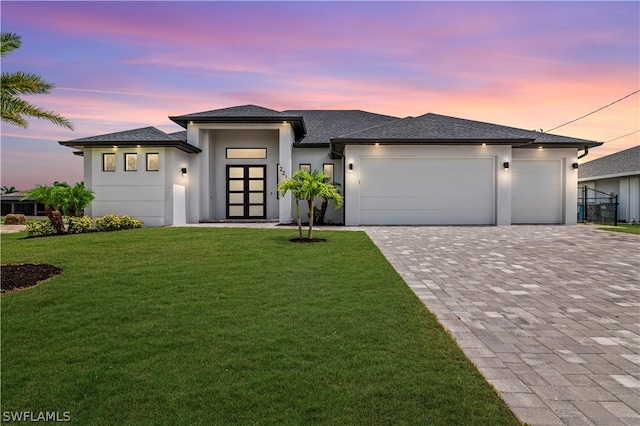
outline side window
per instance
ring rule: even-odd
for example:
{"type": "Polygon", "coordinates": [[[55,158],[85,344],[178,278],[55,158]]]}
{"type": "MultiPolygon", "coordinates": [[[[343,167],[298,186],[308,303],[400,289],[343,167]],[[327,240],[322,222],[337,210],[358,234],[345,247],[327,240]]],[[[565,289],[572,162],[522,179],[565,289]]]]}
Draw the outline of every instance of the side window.
{"type": "Polygon", "coordinates": [[[125,171],[137,171],[137,154],[135,153],[125,153],[125,171]]]}
{"type": "Polygon", "coordinates": [[[102,157],[102,170],[105,172],[115,172],[115,164],[116,162],[115,157],[115,153],[103,153],[102,157]]]}
{"type": "Polygon", "coordinates": [[[309,164],[300,164],[299,167],[299,169],[304,171],[311,172],[311,165],[309,164]]]}
{"type": "Polygon", "coordinates": [[[332,163],[325,163],[323,166],[323,171],[325,175],[325,182],[333,184],[334,182],[334,164],[332,163]]]}
{"type": "Polygon", "coordinates": [[[159,171],[159,154],[157,153],[147,153],[146,156],[146,170],[149,171],[159,171]]]}

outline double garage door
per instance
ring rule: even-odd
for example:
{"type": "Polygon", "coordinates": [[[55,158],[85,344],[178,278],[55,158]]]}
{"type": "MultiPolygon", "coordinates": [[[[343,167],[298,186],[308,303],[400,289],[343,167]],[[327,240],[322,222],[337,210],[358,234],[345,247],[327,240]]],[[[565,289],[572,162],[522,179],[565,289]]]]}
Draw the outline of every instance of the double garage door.
{"type": "MultiPolygon", "coordinates": [[[[496,223],[496,158],[360,158],[360,225],[492,225],[496,223]]],[[[503,171],[501,164],[498,171],[511,174],[512,212],[512,224],[536,223],[562,223],[562,169],[560,160],[513,160],[510,171],[503,171]]]]}
{"type": "Polygon", "coordinates": [[[454,225],[487,225],[495,223],[495,167],[493,158],[360,158],[360,224],[365,225],[421,225],[425,224],[454,225]]]}

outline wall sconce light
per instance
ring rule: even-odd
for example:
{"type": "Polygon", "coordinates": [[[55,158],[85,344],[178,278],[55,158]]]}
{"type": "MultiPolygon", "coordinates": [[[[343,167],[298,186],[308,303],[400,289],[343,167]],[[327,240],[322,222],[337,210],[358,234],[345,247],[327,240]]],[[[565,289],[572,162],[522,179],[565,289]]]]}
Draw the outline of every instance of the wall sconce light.
{"type": "Polygon", "coordinates": [[[353,163],[349,163],[348,166],[349,171],[352,171],[353,169],[353,163]]]}
{"type": "Polygon", "coordinates": [[[187,174],[187,169],[188,168],[184,167],[182,169],[181,167],[181,172],[183,176],[187,174]]]}
{"type": "Polygon", "coordinates": [[[573,169],[576,170],[578,169],[579,165],[578,163],[573,163],[572,166],[573,169]]]}
{"type": "Polygon", "coordinates": [[[506,170],[508,170],[510,165],[509,166],[509,162],[504,162],[503,164],[503,168],[506,170]]]}

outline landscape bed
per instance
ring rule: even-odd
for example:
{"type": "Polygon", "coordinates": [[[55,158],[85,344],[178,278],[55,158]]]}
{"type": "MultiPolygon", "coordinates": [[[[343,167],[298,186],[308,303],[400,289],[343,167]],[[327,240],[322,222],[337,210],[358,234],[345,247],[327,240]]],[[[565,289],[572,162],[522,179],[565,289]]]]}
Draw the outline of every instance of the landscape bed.
{"type": "Polygon", "coordinates": [[[519,425],[515,417],[363,232],[321,231],[317,234],[328,241],[320,244],[290,244],[296,231],[279,229],[177,228],[144,228],[129,231],[24,239],[25,233],[2,235],[2,264],[52,264],[62,269],[62,274],[33,288],[2,294],[2,364],[1,383],[3,412],[66,412],[74,424],[345,424],[356,425],[399,424],[459,425],[466,424],[519,425]]]}

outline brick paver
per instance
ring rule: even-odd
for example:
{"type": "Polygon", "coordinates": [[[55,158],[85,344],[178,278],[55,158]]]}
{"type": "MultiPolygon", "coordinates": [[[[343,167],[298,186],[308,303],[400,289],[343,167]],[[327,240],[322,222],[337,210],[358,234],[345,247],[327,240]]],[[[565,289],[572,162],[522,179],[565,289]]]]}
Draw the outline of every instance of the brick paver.
{"type": "Polygon", "coordinates": [[[521,421],[534,425],[640,425],[640,236],[600,231],[590,226],[572,226],[444,227],[369,227],[363,228],[415,293],[437,317],[521,421]]]}

